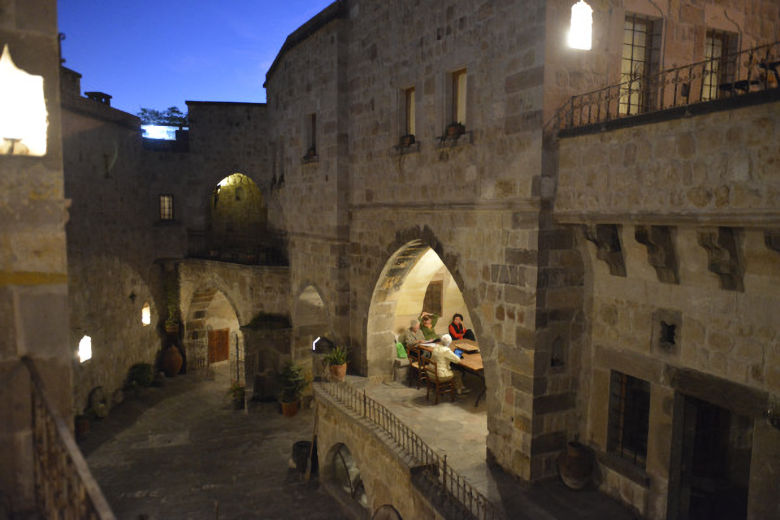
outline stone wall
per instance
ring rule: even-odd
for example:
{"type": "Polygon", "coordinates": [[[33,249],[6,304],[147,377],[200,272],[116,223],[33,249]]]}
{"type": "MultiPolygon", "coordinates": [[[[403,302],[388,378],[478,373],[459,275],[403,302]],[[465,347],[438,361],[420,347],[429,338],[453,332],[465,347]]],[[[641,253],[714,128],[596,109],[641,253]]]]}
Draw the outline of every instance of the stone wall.
{"type": "Polygon", "coordinates": [[[562,220],[602,220],[612,215],[630,215],[636,219],[652,218],[656,221],[689,215],[701,220],[706,217],[709,224],[758,221],[765,215],[775,214],[780,201],[780,179],[776,173],[780,152],[777,146],[780,116],[780,103],[770,103],[674,120],[560,140],[559,184],[555,208],[556,216],[562,220]]]}
{"type": "Polygon", "coordinates": [[[554,214],[557,221],[576,225],[577,243],[584,259],[586,296],[583,306],[587,326],[577,398],[580,436],[600,454],[601,489],[635,507],[645,518],[662,518],[675,513],[670,502],[680,467],[675,467],[672,438],[685,417],[675,402],[691,394],[753,421],[748,518],[772,517],[772,485],[765,484],[776,467],[774,443],[780,442],[780,435],[765,423],[763,414],[778,398],[776,309],[780,308],[780,257],[772,239],[777,229],[778,155],[776,129],[780,116],[778,102],[560,139],[559,148],[559,183],[554,214]],[[608,448],[610,373],[615,370],[651,383],[647,461],[640,471],[616,463],[608,448]],[[676,327],[672,343],[659,341],[662,320],[676,327]],[[681,371],[702,382],[701,387],[682,383],[681,371]]]}
{"type": "Polygon", "coordinates": [[[383,436],[378,436],[375,427],[365,420],[346,410],[342,405],[337,404],[324,391],[315,389],[317,412],[318,419],[316,433],[320,473],[320,480],[327,483],[333,464],[329,457],[339,445],[345,445],[350,451],[358,469],[364,486],[368,501],[368,511],[366,516],[371,515],[383,505],[390,504],[396,509],[402,518],[442,519],[441,515],[431,505],[411,481],[411,468],[405,455],[383,436]]]}
{"type": "Polygon", "coordinates": [[[48,119],[46,155],[38,157],[0,155],[0,302],[0,448],[0,509],[12,516],[31,517],[35,512],[31,419],[31,390],[28,372],[21,362],[23,355],[34,360],[57,413],[69,423],[72,416],[71,373],[74,353],[67,342],[67,265],[64,227],[67,217],[63,186],[62,148],[56,3],[44,0],[21,3],[3,2],[0,8],[0,47],[7,44],[15,65],[28,73],[42,77],[48,119]]]}

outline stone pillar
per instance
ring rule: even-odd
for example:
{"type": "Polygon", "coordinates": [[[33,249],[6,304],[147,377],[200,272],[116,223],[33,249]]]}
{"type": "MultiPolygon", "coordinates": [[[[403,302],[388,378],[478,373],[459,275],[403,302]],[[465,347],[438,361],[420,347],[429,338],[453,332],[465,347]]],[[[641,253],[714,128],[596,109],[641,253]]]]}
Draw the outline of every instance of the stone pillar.
{"type": "Polygon", "coordinates": [[[39,368],[48,392],[60,414],[69,422],[72,416],[71,377],[74,346],[68,344],[67,281],[66,247],[64,226],[67,217],[63,189],[62,144],[60,114],[59,63],[56,3],[52,0],[32,0],[16,3],[14,8],[4,9],[0,26],[0,45],[7,44],[17,67],[29,73],[43,77],[48,123],[46,155],[38,157],[0,155],[0,304],[0,462],[0,499],[8,501],[12,514],[22,515],[35,509],[30,398],[30,383],[27,370],[20,361],[23,356],[30,356],[39,368]]]}

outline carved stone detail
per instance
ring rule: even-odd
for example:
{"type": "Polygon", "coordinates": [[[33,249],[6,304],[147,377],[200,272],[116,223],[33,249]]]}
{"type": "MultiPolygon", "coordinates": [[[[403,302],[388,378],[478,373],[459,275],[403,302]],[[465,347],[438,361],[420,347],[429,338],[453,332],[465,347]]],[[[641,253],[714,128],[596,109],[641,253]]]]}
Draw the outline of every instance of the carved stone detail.
{"type": "Polygon", "coordinates": [[[648,262],[655,270],[659,281],[664,283],[679,284],[678,265],[676,254],[672,237],[672,228],[668,226],[637,226],[635,229],[635,239],[641,244],[646,245],[648,257],[648,262]]]}
{"type": "Polygon", "coordinates": [[[708,252],[708,269],[719,277],[721,288],[725,290],[744,291],[743,279],[744,267],[738,249],[739,231],[733,228],[725,227],[714,229],[703,230],[698,233],[698,243],[708,252]]]}
{"type": "Polygon", "coordinates": [[[585,238],[594,243],[597,247],[597,258],[606,262],[612,275],[626,277],[626,270],[620,241],[619,230],[619,226],[614,224],[598,224],[594,226],[587,225],[583,227],[585,238]]]}

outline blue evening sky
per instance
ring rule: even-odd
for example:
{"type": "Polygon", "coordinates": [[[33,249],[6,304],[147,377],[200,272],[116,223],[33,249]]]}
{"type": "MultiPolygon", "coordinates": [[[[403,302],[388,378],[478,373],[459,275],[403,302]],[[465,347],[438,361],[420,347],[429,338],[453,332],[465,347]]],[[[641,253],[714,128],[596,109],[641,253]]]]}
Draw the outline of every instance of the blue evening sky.
{"type": "Polygon", "coordinates": [[[101,91],[113,96],[112,106],[134,114],[142,107],[160,109],[177,106],[186,112],[185,100],[265,102],[265,91],[262,87],[266,73],[287,36],[333,1],[330,0],[144,0],[58,0],[59,31],[67,35],[61,46],[66,66],[82,74],[82,91],[101,91]]]}

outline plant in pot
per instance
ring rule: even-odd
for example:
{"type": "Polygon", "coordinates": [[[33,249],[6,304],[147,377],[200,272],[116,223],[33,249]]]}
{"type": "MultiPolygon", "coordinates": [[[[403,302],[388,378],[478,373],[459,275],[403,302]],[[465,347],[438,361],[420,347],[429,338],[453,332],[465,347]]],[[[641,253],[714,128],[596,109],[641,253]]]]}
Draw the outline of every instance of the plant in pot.
{"type": "Polygon", "coordinates": [[[465,133],[465,126],[461,123],[457,122],[453,122],[447,126],[446,131],[446,138],[458,139],[457,138],[465,133]]]}
{"type": "Polygon", "coordinates": [[[234,409],[239,410],[243,409],[245,404],[245,386],[240,384],[238,381],[233,381],[227,393],[231,398],[234,409]]]}
{"type": "Polygon", "coordinates": [[[340,381],[345,381],[347,364],[348,350],[346,347],[336,346],[324,358],[329,366],[330,375],[333,380],[340,381]]]}
{"type": "Polygon", "coordinates": [[[281,406],[283,415],[290,417],[295,415],[299,409],[301,396],[302,392],[308,385],[303,373],[303,368],[289,361],[284,366],[278,377],[280,390],[279,399],[281,406]]]}

